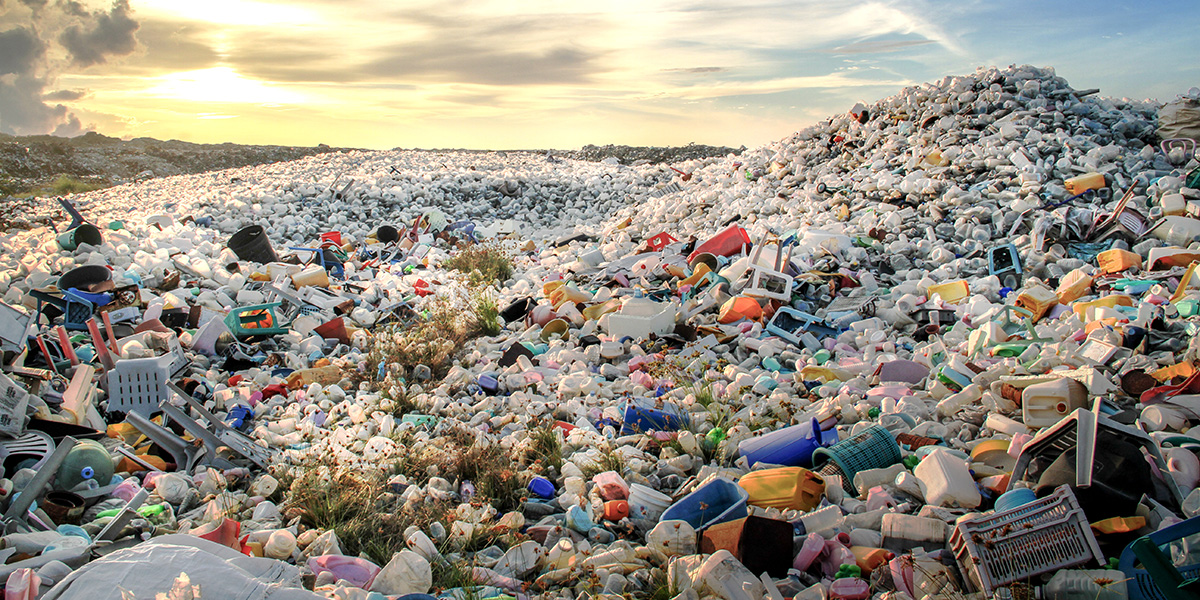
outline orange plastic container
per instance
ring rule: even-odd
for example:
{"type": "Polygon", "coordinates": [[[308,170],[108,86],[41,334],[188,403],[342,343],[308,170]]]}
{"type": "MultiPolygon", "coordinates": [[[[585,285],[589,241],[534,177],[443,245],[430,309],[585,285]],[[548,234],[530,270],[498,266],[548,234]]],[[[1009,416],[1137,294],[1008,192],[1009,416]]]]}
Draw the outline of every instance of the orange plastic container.
{"type": "Polygon", "coordinates": [[[825,481],[818,475],[801,467],[782,467],[751,472],[740,479],[739,484],[749,495],[748,504],[765,508],[792,509],[806,511],[812,510],[818,506],[825,491],[825,481]]]}
{"type": "Polygon", "coordinates": [[[1106,187],[1105,176],[1101,173],[1089,173],[1075,177],[1064,180],[1064,186],[1067,192],[1072,195],[1077,195],[1089,190],[1100,189],[1106,187]]]}
{"type": "Polygon", "coordinates": [[[757,321],[761,319],[763,315],[762,308],[756,299],[747,297],[734,297],[727,301],[721,308],[718,321],[722,324],[727,324],[736,322],[743,318],[757,321]]]}
{"type": "Polygon", "coordinates": [[[1053,305],[1058,304],[1058,295],[1053,291],[1048,288],[1038,286],[1034,286],[1025,289],[1017,296],[1016,306],[1028,310],[1032,313],[1032,321],[1036,323],[1039,320],[1048,312],[1053,305]]]}
{"type": "Polygon", "coordinates": [[[604,518],[610,521],[619,521],[629,515],[629,505],[627,500],[612,500],[604,503],[604,518]]]}
{"type": "Polygon", "coordinates": [[[1097,262],[1100,270],[1107,274],[1111,274],[1123,272],[1133,267],[1141,268],[1142,264],[1141,258],[1138,254],[1118,248],[1115,248],[1101,252],[1097,256],[1097,262]]]}
{"type": "Polygon", "coordinates": [[[869,576],[872,571],[886,564],[895,557],[894,553],[885,549],[860,546],[851,546],[850,551],[855,557],[857,565],[865,576],[869,576]]]}
{"type": "Polygon", "coordinates": [[[1087,294],[1092,285],[1094,278],[1086,273],[1081,268],[1071,272],[1062,278],[1056,291],[1058,298],[1058,302],[1065,305],[1070,303],[1087,294]]]}

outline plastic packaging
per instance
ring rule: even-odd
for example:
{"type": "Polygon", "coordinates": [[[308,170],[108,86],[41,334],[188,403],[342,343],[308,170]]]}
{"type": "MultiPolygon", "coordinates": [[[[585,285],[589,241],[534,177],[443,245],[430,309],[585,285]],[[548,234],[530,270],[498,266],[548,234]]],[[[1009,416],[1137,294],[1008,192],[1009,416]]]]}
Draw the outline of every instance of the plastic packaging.
{"type": "Polygon", "coordinates": [[[782,467],[751,472],[740,479],[737,484],[747,491],[749,504],[762,507],[808,511],[818,506],[824,495],[825,483],[819,476],[801,467],[782,467]]]}
{"type": "Polygon", "coordinates": [[[838,441],[836,430],[822,431],[816,418],[808,422],[783,428],[757,437],[747,438],[738,444],[738,451],[751,467],[758,463],[786,466],[806,467],[812,464],[812,457],[817,448],[832,445],[838,441]]]}
{"type": "Polygon", "coordinates": [[[1086,386],[1072,379],[1064,377],[1052,381],[1030,385],[1021,390],[1022,419],[1026,426],[1034,428],[1048,427],[1055,424],[1075,410],[1086,406],[1088,395],[1086,386]]]}
{"type": "Polygon", "coordinates": [[[716,477],[703,484],[665,510],[660,517],[660,521],[677,520],[685,520],[699,531],[710,525],[747,517],[747,493],[735,483],[723,477],[716,477]]]}
{"type": "Polygon", "coordinates": [[[975,508],[981,504],[982,498],[967,467],[966,461],[953,455],[947,448],[936,447],[918,465],[914,470],[914,474],[924,485],[926,503],[937,506],[955,506],[965,508],[975,508]]]}

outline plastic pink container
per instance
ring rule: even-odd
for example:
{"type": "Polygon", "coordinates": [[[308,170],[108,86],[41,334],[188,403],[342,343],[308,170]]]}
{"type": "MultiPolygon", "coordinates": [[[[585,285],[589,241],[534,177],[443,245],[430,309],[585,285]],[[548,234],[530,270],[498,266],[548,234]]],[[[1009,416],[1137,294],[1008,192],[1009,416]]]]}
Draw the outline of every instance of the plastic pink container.
{"type": "Polygon", "coordinates": [[[828,592],[830,600],[864,600],[870,596],[870,587],[868,583],[862,579],[851,577],[836,579],[830,584],[828,592]]]}
{"type": "Polygon", "coordinates": [[[593,479],[599,489],[597,489],[602,499],[606,501],[619,500],[627,500],[629,496],[629,486],[620,475],[612,471],[607,471],[595,475],[593,479]]]}
{"type": "Polygon", "coordinates": [[[343,580],[356,587],[367,589],[381,570],[381,568],[367,560],[355,557],[339,555],[323,555],[310,558],[307,563],[309,568],[317,575],[327,571],[332,572],[337,579],[343,580]]]}
{"type": "Polygon", "coordinates": [[[799,552],[793,561],[793,568],[801,571],[805,571],[817,560],[824,554],[825,548],[825,539],[816,533],[810,533],[806,537],[799,552]]]}

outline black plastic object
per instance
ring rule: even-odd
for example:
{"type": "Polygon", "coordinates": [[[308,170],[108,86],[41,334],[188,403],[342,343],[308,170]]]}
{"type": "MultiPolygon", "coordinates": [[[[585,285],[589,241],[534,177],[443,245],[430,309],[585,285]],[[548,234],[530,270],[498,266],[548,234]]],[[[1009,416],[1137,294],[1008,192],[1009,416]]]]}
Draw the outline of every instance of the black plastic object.
{"type": "Polygon", "coordinates": [[[1138,504],[1143,493],[1150,493],[1153,488],[1153,479],[1149,467],[1138,446],[1103,430],[1098,433],[1096,446],[1097,450],[1092,473],[1092,484],[1087,487],[1075,487],[1076,477],[1076,449],[1072,448],[1063,452],[1040,473],[1035,490],[1039,498],[1053,493],[1055,488],[1064,484],[1071,485],[1078,501],[1090,523],[1114,517],[1127,517],[1136,515],[1138,504]]]}
{"type": "Polygon", "coordinates": [[[399,242],[400,237],[399,231],[395,227],[388,225],[382,225],[377,228],[375,235],[376,239],[383,243],[399,242]]]}
{"type": "Polygon", "coordinates": [[[229,239],[227,246],[242,260],[264,264],[277,261],[278,259],[265,230],[261,225],[250,225],[238,231],[229,239]]]}
{"type": "Polygon", "coordinates": [[[66,272],[59,279],[57,284],[58,290],[65,290],[73,288],[87,292],[93,285],[107,281],[111,279],[111,271],[103,265],[84,265],[66,272]]]}
{"type": "Polygon", "coordinates": [[[525,297],[515,301],[502,310],[499,314],[505,321],[509,323],[519,321],[525,318],[534,305],[533,299],[529,297],[525,297]]]}

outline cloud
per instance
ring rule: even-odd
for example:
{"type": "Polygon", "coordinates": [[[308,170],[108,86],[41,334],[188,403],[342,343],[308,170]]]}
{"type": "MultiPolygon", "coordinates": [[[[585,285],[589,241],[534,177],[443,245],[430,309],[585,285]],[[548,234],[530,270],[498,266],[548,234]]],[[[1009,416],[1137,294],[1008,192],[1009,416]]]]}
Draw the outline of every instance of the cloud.
{"type": "Polygon", "coordinates": [[[724,72],[728,70],[723,67],[708,66],[710,67],[673,68],[667,69],[663,69],[664,72],[677,72],[691,74],[706,74],[724,72]]]}
{"type": "Polygon", "coordinates": [[[74,90],[59,90],[47,93],[42,96],[43,100],[60,101],[76,101],[84,98],[90,95],[90,91],[83,89],[76,89],[74,90]]]}
{"type": "Polygon", "coordinates": [[[853,43],[840,46],[826,51],[832,54],[867,54],[895,52],[912,47],[935,43],[931,40],[881,40],[879,41],[866,41],[853,43]]]}
{"type": "Polygon", "coordinates": [[[11,74],[20,74],[32,71],[40,62],[45,53],[46,47],[33,30],[21,27],[0,32],[0,75],[11,74]]]}
{"type": "Polygon", "coordinates": [[[109,13],[95,13],[93,22],[86,27],[79,24],[70,26],[61,33],[58,40],[68,52],[74,65],[84,67],[106,63],[109,55],[120,56],[131,54],[137,47],[137,41],[134,35],[140,24],[131,18],[128,0],[115,0],[109,13]]]}
{"type": "Polygon", "coordinates": [[[371,76],[438,81],[444,83],[467,83],[497,85],[518,85],[584,83],[600,68],[596,62],[597,54],[578,48],[561,46],[541,51],[521,51],[459,39],[440,39],[430,43],[399,45],[386,49],[383,56],[365,65],[362,70],[371,76]]]}
{"type": "Polygon", "coordinates": [[[130,72],[152,72],[156,74],[165,69],[176,71],[189,71],[216,66],[222,58],[207,40],[220,28],[202,24],[158,19],[146,19],[141,21],[136,36],[143,50],[138,56],[135,64],[126,64],[121,66],[120,70],[130,72]]]}
{"type": "MultiPolygon", "coordinates": [[[[54,135],[75,136],[87,130],[79,118],[63,105],[49,102],[79,100],[87,94],[83,90],[52,90],[66,63],[51,58],[65,51],[71,65],[84,67],[105,63],[110,57],[131,54],[138,46],[133,35],[140,25],[132,18],[128,0],[116,0],[108,11],[90,12],[76,0],[20,0],[20,4],[29,10],[3,11],[6,22],[23,18],[28,25],[19,25],[0,32],[0,132],[23,135],[50,133],[54,135]]],[[[8,3],[0,3],[0,8],[8,8],[8,3]]]]}

